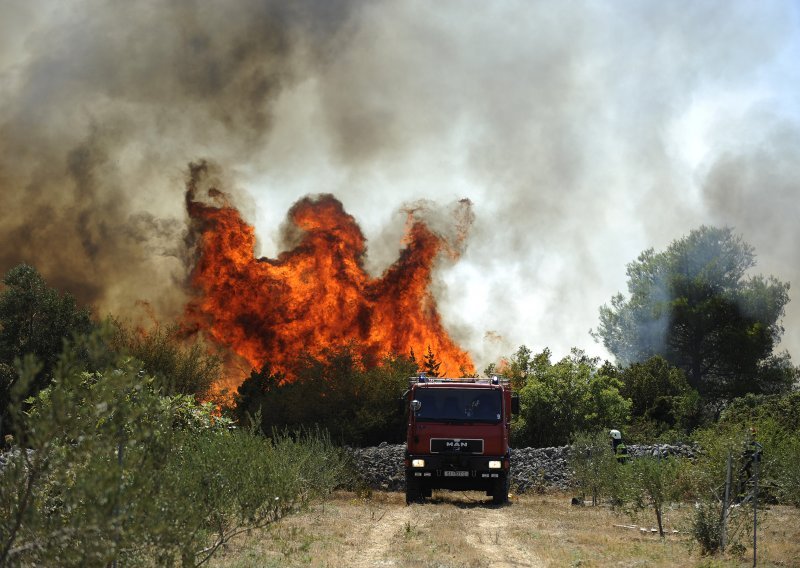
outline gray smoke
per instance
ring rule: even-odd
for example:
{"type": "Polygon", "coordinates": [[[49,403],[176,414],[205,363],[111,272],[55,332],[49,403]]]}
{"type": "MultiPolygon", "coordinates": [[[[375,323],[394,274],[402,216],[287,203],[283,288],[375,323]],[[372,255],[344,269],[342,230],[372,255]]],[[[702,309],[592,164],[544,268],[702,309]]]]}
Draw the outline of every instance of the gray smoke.
{"type": "Polygon", "coordinates": [[[256,162],[273,120],[272,105],[281,91],[307,76],[323,59],[347,15],[345,3],[281,2],[153,2],[5,2],[0,34],[4,41],[0,63],[0,187],[3,202],[0,214],[0,271],[22,261],[34,264],[53,285],[71,290],[81,301],[105,310],[129,310],[137,299],[150,302],[160,315],[180,312],[185,274],[181,243],[185,225],[182,209],[183,173],[191,160],[207,156],[232,169],[256,162]]]}
{"type": "MultiPolygon", "coordinates": [[[[209,157],[252,202],[261,255],[275,256],[280,247],[280,224],[292,203],[307,193],[333,192],[363,227],[369,242],[369,268],[377,274],[396,258],[409,204],[432,200],[444,213],[461,198],[470,198],[475,219],[462,259],[442,265],[436,290],[446,323],[480,367],[524,343],[537,350],[549,345],[558,357],[576,345],[603,356],[587,332],[597,325],[597,308],[625,287],[625,265],[650,246],[660,250],[702,224],[730,225],[757,249],[758,270],[798,286],[798,143],[800,108],[792,85],[800,84],[798,7],[788,2],[549,2],[509,1],[487,3],[400,1],[338,3],[312,2],[146,2],[8,3],[0,27],[0,270],[23,260],[36,264],[54,284],[67,287],[102,309],[120,310],[143,298],[167,315],[180,310],[182,298],[183,173],[188,162],[209,157]]],[[[786,310],[784,347],[800,358],[800,304],[786,310]]]]}

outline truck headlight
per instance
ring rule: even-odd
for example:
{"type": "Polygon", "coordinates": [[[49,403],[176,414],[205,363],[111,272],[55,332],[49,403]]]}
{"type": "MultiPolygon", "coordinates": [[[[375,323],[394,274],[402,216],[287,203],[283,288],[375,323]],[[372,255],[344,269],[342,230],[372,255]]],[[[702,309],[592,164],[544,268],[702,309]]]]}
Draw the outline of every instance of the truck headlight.
{"type": "Polygon", "coordinates": [[[425,460],[423,459],[413,459],[412,462],[412,467],[417,468],[424,468],[425,466],[425,460]]]}
{"type": "Polygon", "coordinates": [[[500,469],[502,466],[502,462],[499,460],[493,460],[489,461],[488,466],[491,469],[500,469]]]}

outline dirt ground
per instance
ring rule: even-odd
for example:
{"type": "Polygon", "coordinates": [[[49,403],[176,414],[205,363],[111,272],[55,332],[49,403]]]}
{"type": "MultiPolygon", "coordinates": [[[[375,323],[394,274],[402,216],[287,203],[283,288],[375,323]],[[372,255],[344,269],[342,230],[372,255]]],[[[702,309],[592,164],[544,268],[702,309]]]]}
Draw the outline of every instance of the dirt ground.
{"type": "MultiPolygon", "coordinates": [[[[570,505],[570,496],[563,494],[512,496],[510,505],[496,506],[481,493],[457,493],[441,491],[425,503],[406,506],[403,494],[378,492],[368,495],[337,493],[332,499],[283,520],[267,530],[255,532],[234,542],[213,560],[212,566],[231,568],[284,566],[353,567],[472,567],[479,568],[590,566],[604,567],[699,566],[710,568],[752,565],[752,549],[745,547],[735,556],[703,557],[686,531],[692,507],[680,506],[667,512],[664,522],[671,533],[663,540],[651,532],[649,515],[634,519],[606,507],[578,507],[570,505]]],[[[800,512],[792,508],[775,507],[764,513],[764,521],[759,530],[759,566],[800,566],[800,512]]]]}

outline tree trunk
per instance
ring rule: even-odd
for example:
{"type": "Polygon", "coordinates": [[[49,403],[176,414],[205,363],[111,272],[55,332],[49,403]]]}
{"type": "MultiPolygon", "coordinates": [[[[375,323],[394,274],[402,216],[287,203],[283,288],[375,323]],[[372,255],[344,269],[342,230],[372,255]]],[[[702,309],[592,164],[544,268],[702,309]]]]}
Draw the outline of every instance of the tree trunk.
{"type": "Polygon", "coordinates": [[[662,512],[660,507],[656,505],[655,509],[658,527],[659,534],[661,538],[664,538],[664,534],[662,520],[662,512]]]}

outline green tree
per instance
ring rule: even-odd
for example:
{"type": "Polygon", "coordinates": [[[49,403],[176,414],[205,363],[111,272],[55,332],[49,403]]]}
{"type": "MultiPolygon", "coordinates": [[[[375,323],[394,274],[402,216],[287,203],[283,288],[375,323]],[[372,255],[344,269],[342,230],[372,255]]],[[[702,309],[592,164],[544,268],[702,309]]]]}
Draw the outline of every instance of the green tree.
{"type": "Polygon", "coordinates": [[[655,515],[660,537],[664,537],[663,511],[665,507],[681,498],[684,490],[683,486],[680,482],[681,465],[677,458],[644,456],[633,460],[620,469],[624,473],[622,480],[625,490],[621,493],[626,507],[632,512],[651,508],[655,515]]]}
{"type": "Polygon", "coordinates": [[[521,345],[513,355],[507,359],[503,360],[499,368],[500,372],[511,381],[512,387],[516,390],[522,389],[526,382],[529,375],[533,372],[536,365],[541,363],[543,354],[548,360],[550,355],[548,350],[534,357],[532,352],[526,345],[521,345]]]}
{"type": "Polygon", "coordinates": [[[427,351],[423,358],[423,364],[422,368],[426,375],[432,377],[439,377],[439,370],[441,365],[441,361],[437,360],[435,354],[433,353],[430,345],[428,345],[427,351]]]}
{"type": "Polygon", "coordinates": [[[601,374],[598,369],[598,359],[586,356],[584,352],[573,348],[571,355],[551,364],[549,350],[545,349],[542,353],[535,355],[525,385],[520,391],[521,416],[514,430],[514,440],[517,445],[528,445],[538,447],[567,444],[574,433],[584,430],[606,429],[628,423],[631,402],[620,394],[621,382],[615,377],[601,374]]]}
{"type": "Polygon", "coordinates": [[[570,465],[573,471],[573,478],[584,495],[591,495],[593,506],[597,504],[599,498],[610,494],[615,484],[619,465],[609,442],[608,430],[601,430],[593,433],[585,432],[577,433],[572,442],[570,450],[570,465]]]}
{"type": "MultiPolygon", "coordinates": [[[[760,476],[764,487],[762,491],[770,497],[789,503],[800,504],[800,405],[800,392],[796,391],[785,395],[747,395],[734,400],[723,411],[718,422],[694,433],[704,450],[704,456],[708,456],[710,463],[704,465],[704,472],[716,471],[719,476],[726,459],[726,454],[731,453],[738,462],[752,436],[764,447],[760,467],[760,476]]],[[[719,477],[710,480],[719,483],[719,477]]]]}
{"type": "Polygon", "coordinates": [[[613,297],[610,304],[600,307],[600,325],[593,335],[604,344],[621,365],[644,361],[657,354],[686,373],[690,386],[704,395],[738,396],[747,392],[776,392],[788,389],[797,375],[786,354],[774,355],[773,350],[783,332],[780,321],[789,298],[788,285],[770,277],[744,275],[755,265],[754,249],[728,228],[702,227],[681,239],[672,242],[663,253],[648,249],[627,267],[629,299],[620,294],[613,297]]]}
{"type": "Polygon", "coordinates": [[[634,363],[620,371],[618,375],[623,385],[621,391],[622,395],[631,400],[634,430],[654,436],[658,436],[671,429],[679,429],[685,432],[697,426],[700,414],[698,393],[690,387],[683,371],[671,365],[662,356],[655,356],[641,363],[634,363]]]}
{"type": "Polygon", "coordinates": [[[9,366],[28,355],[34,355],[39,364],[39,369],[27,384],[23,398],[36,393],[49,384],[53,369],[63,349],[64,341],[76,334],[86,334],[94,327],[89,310],[78,307],[73,296],[50,289],[39,273],[31,266],[23,264],[10,269],[3,279],[5,288],[0,294],[0,363],[5,364],[5,371],[0,370],[0,422],[0,431],[8,432],[8,406],[9,394],[17,379],[17,374],[8,372],[9,366]]]}
{"type": "Polygon", "coordinates": [[[241,425],[247,425],[257,416],[263,433],[269,434],[273,429],[319,427],[329,432],[335,441],[355,445],[368,445],[388,441],[400,441],[404,435],[403,414],[397,402],[399,396],[407,387],[408,377],[416,372],[416,364],[402,356],[388,356],[380,361],[363,363],[357,345],[350,345],[339,349],[328,350],[318,357],[306,354],[299,358],[289,377],[279,372],[274,372],[267,363],[258,371],[254,370],[238,389],[235,412],[241,425]]]}

